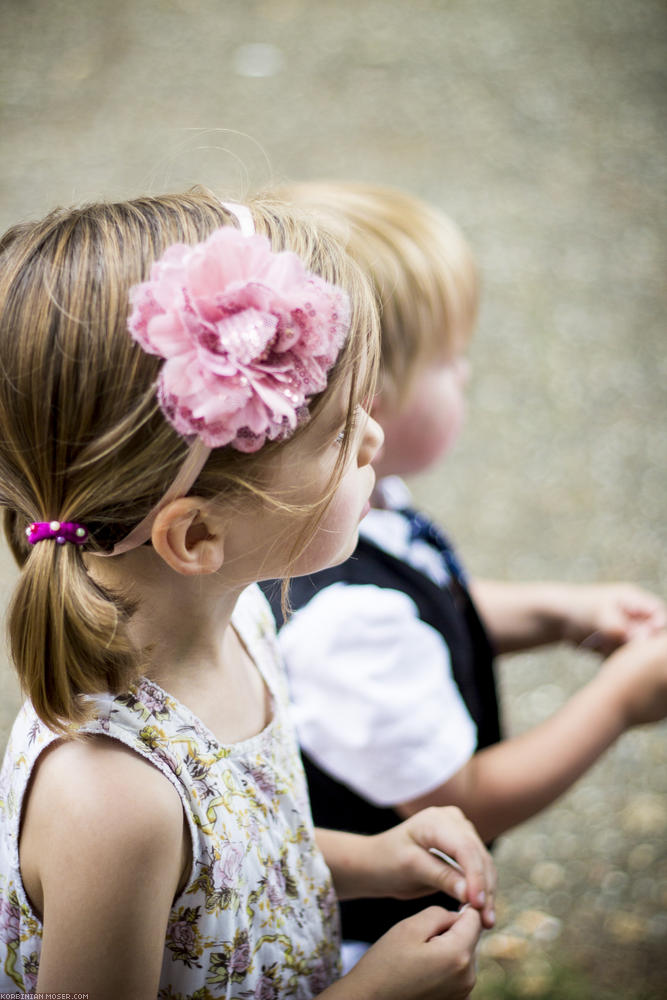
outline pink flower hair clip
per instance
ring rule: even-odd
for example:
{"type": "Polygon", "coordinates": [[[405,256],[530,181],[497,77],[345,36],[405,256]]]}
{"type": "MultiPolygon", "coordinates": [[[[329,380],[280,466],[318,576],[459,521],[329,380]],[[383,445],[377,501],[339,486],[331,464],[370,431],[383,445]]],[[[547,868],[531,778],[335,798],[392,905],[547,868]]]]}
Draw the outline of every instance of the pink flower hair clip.
{"type": "Polygon", "coordinates": [[[350,330],[350,304],[346,293],[306,270],[296,253],[272,251],[267,237],[244,233],[230,226],[217,229],[208,239],[194,246],[173,244],[152,267],[150,279],[131,289],[132,311],[128,321],[128,330],[145,351],[164,358],[157,389],[160,405],[168,421],[184,437],[197,437],[208,449],[228,445],[244,452],[256,452],[266,441],[287,439],[308,416],[307,405],[311,397],[325,388],[328,374],[350,330]]]}

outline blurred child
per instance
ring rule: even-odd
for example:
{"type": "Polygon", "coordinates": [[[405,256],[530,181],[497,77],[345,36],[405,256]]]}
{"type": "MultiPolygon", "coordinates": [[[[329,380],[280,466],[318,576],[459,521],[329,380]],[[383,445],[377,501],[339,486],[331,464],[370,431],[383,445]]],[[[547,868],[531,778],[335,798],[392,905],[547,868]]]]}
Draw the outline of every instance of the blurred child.
{"type": "Polygon", "coordinates": [[[487,851],[458,809],[429,810],[374,838],[314,830],[286,700],[272,617],[254,580],[316,571],[351,554],[375,479],[371,464],[383,435],[361,406],[374,387],[375,301],[360,270],[325,232],[278,199],[255,199],[250,206],[222,205],[211,193],[195,192],[54,212],[38,223],[15,226],[0,240],[0,497],[8,539],[22,570],[8,618],[12,655],[28,699],[13,728],[0,777],[0,992],[87,992],[94,998],[261,997],[387,998],[467,996],[474,982],[474,949],[482,924],[491,927],[495,876],[487,851]],[[432,907],[396,927],[339,983],[338,916],[334,888],[342,895],[421,895],[439,886],[472,903],[461,915],[432,907]],[[453,856],[463,876],[429,852],[432,847],[453,856]]]}
{"type": "MultiPolygon", "coordinates": [[[[284,193],[293,202],[316,212],[338,235],[372,279],[381,308],[381,383],[371,411],[385,432],[384,446],[373,461],[379,479],[353,555],[346,563],[291,583],[291,603],[296,612],[280,632],[316,823],[375,834],[426,805],[458,804],[487,842],[553,802],[630,726],[660,719],[667,710],[667,639],[664,601],[630,584],[505,583],[468,579],[447,539],[427,518],[412,509],[409,491],[400,477],[425,470],[451,450],[462,424],[468,367],[466,351],[477,313],[477,279],[471,252],[457,227],[438,210],[398,190],[352,183],[315,183],[290,186],[284,193]],[[561,641],[589,646],[607,657],[598,675],[549,720],[516,738],[501,740],[494,675],[494,655],[561,641]]],[[[408,902],[364,900],[343,905],[343,937],[369,943],[414,906],[408,902]]]]}

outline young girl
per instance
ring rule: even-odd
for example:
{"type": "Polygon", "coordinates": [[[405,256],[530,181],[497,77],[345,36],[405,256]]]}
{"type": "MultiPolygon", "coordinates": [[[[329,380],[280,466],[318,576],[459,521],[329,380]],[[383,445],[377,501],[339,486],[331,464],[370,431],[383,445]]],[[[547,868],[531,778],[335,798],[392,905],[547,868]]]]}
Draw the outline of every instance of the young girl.
{"type": "Polygon", "coordinates": [[[332,238],[278,201],[257,200],[250,206],[224,206],[204,190],[55,212],[39,223],[15,226],[0,243],[0,494],[7,535],[22,572],[9,614],[10,649],[28,699],[12,731],[0,780],[0,989],[85,992],[96,998],[258,997],[397,998],[468,995],[474,981],[472,956],[481,925],[493,924],[494,871],[485,849],[458,810],[430,809],[376,838],[313,830],[296,745],[290,729],[270,613],[254,580],[317,570],[350,555],[375,480],[371,465],[383,435],[361,407],[372,390],[375,311],[365,280],[332,238]],[[349,977],[338,983],[338,925],[332,883],[339,895],[418,896],[439,886],[472,903],[460,916],[432,907],[394,928],[349,977]],[[450,854],[463,869],[463,877],[428,849],[450,854]]]}
{"type": "MultiPolygon", "coordinates": [[[[290,597],[295,613],[278,635],[287,664],[298,734],[303,748],[315,822],[374,834],[426,805],[458,804],[488,841],[541,810],[573,784],[628,727],[661,719],[667,712],[667,615],[664,601],[630,584],[589,585],[468,580],[445,536],[413,508],[403,477],[429,468],[452,448],[463,421],[467,372],[465,352],[477,315],[477,282],[472,253],[457,227],[437,209],[404,192],[380,186],[331,182],[293,185],[285,195],[328,221],[372,279],[382,308],[380,388],[371,409],[385,431],[384,446],[373,461],[379,480],[352,559],[310,577],[293,580],[290,597]],[[547,721],[514,738],[501,739],[494,675],[494,654],[562,641],[597,649],[607,657],[599,673],[547,721]]],[[[343,934],[349,940],[373,941],[394,921],[411,912],[412,902],[368,900],[343,903],[343,934]]]]}

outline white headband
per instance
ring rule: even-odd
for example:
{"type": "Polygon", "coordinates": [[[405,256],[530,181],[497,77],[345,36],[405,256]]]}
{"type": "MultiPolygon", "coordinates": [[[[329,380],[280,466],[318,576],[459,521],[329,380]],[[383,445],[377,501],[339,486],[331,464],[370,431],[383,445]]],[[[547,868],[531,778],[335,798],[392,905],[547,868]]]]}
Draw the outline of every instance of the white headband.
{"type": "Polygon", "coordinates": [[[253,218],[250,210],[248,206],[236,203],[228,202],[221,202],[222,206],[235,218],[239,225],[239,229],[244,236],[251,236],[255,234],[255,227],[253,218]]]}

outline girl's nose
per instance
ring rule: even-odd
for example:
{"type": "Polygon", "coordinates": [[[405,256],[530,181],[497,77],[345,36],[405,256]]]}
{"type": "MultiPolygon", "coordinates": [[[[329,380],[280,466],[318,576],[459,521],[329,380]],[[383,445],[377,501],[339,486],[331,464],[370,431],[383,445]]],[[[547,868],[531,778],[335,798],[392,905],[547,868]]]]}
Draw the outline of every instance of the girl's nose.
{"type": "Polygon", "coordinates": [[[367,414],[367,422],[364,431],[363,445],[364,453],[364,462],[371,463],[382,446],[384,439],[384,432],[378,422],[371,416],[367,414]]]}

